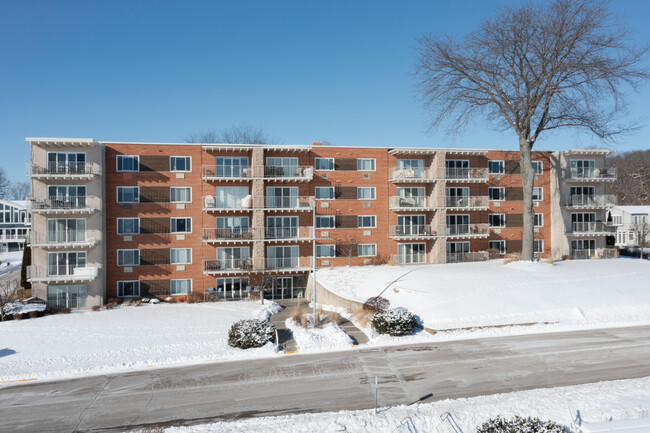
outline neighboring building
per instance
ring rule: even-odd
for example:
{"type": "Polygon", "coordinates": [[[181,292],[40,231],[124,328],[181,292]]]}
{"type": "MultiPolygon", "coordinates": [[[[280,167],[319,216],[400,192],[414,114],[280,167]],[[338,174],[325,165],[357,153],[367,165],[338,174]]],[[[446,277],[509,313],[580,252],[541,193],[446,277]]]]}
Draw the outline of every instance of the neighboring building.
{"type": "Polygon", "coordinates": [[[26,240],[30,233],[31,225],[30,202],[22,200],[0,200],[0,252],[6,252],[19,251],[23,250],[26,240]]]}
{"type": "MultiPolygon", "coordinates": [[[[319,141],[307,146],[98,142],[90,139],[27,138],[32,148],[30,175],[32,180],[34,225],[32,279],[37,295],[58,306],[89,307],[111,298],[184,296],[191,292],[205,293],[206,297],[237,299],[263,288],[266,297],[302,297],[315,260],[316,267],[394,263],[406,264],[451,263],[507,256],[521,251],[523,197],[517,151],[322,146],[319,141]]],[[[595,164],[572,162],[580,151],[562,152],[532,152],[535,166],[535,252],[540,256],[560,258],[564,255],[584,256],[585,244],[572,241],[594,238],[593,251],[606,256],[605,241],[597,224],[576,225],[572,222],[604,222],[600,203],[611,201],[604,196],[604,152],[588,151],[595,164]],[[579,198],[569,204],[560,200],[563,193],[579,198]],[[574,216],[593,210],[594,217],[574,216]]]]}
{"type": "Polygon", "coordinates": [[[616,230],[616,237],[615,246],[623,248],[633,248],[639,246],[639,236],[645,235],[646,239],[646,243],[650,243],[650,206],[616,206],[609,209],[607,220],[608,224],[616,230]]]}

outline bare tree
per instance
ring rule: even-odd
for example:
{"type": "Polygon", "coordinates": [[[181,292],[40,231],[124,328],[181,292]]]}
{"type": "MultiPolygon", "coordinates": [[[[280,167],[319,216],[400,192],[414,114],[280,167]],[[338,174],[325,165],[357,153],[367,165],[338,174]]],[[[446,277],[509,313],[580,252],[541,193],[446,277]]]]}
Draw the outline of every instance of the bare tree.
{"type": "Polygon", "coordinates": [[[11,183],[7,176],[7,175],[4,169],[0,168],[0,198],[4,198],[5,199],[9,197],[11,187],[11,183]]]}
{"type": "Polygon", "coordinates": [[[645,249],[650,247],[650,224],[645,217],[639,220],[632,225],[632,230],[636,238],[636,242],[640,250],[640,258],[643,258],[644,253],[645,249]]]}
{"type": "Polygon", "coordinates": [[[608,193],[615,194],[618,198],[618,205],[646,205],[650,204],[650,150],[636,151],[622,153],[608,158],[608,164],[612,167],[617,168],[617,177],[615,181],[607,185],[608,193]]]}
{"type": "Polygon", "coordinates": [[[472,120],[481,117],[500,130],[513,130],[518,138],[524,202],[522,245],[522,260],[533,260],[533,223],[534,215],[532,197],[534,182],[531,151],[542,132],[562,128],[573,128],[592,133],[604,139],[611,139],[616,135],[633,130],[634,126],[624,118],[626,104],[623,89],[630,86],[634,89],[649,76],[642,66],[648,47],[635,48],[629,42],[627,30],[615,23],[604,1],[584,0],[556,0],[538,5],[530,3],[518,8],[503,8],[496,17],[483,21],[474,32],[468,34],[460,41],[447,36],[425,36],[417,40],[418,58],[415,68],[416,90],[421,101],[433,115],[431,128],[441,125],[443,121],[450,121],[447,133],[457,133],[472,120]]]}
{"type": "Polygon", "coordinates": [[[3,279],[0,283],[0,317],[3,322],[5,318],[5,306],[8,304],[18,300],[18,293],[20,289],[19,281],[15,278],[11,279],[3,279]]]}
{"type": "Polygon", "coordinates": [[[26,182],[13,182],[10,187],[9,196],[11,200],[23,200],[30,195],[30,183],[25,181],[26,182]]]}
{"type": "Polygon", "coordinates": [[[254,126],[249,124],[239,124],[223,130],[219,131],[213,129],[200,133],[191,133],[184,140],[189,143],[201,143],[205,144],[210,143],[239,144],[277,144],[278,140],[274,137],[269,135],[263,128],[254,126]]]}
{"type": "Polygon", "coordinates": [[[358,252],[358,240],[352,236],[345,236],[345,237],[337,239],[336,244],[337,256],[348,257],[348,265],[351,266],[352,264],[352,257],[357,256],[358,252]]]}

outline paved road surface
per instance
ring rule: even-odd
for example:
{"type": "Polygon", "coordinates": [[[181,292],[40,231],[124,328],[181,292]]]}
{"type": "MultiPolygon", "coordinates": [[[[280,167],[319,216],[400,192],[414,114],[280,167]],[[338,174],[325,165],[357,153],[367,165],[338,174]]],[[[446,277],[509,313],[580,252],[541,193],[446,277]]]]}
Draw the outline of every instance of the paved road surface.
{"type": "Polygon", "coordinates": [[[371,408],[374,404],[373,384],[375,375],[380,379],[380,405],[398,404],[449,398],[456,398],[526,389],[578,384],[599,381],[650,376],[650,326],[641,327],[545,334],[378,348],[369,348],[315,355],[289,355],[260,360],[242,361],[177,368],[149,370],[119,375],[89,377],[57,382],[32,383],[0,389],[0,411],[3,431],[21,432],[117,430],[156,423],[187,424],[244,417],[331,410],[371,408]]]}

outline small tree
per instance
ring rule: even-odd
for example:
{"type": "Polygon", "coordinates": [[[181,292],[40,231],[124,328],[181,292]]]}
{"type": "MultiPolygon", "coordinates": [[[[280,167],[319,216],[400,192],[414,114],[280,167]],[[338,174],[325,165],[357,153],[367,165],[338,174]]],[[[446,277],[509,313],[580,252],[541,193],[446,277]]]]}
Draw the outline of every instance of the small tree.
{"type": "Polygon", "coordinates": [[[28,281],[27,276],[27,266],[31,266],[31,246],[25,245],[23,252],[23,257],[21,267],[21,275],[20,284],[23,288],[28,290],[32,288],[31,282],[28,281]]]}
{"type": "Polygon", "coordinates": [[[640,250],[640,257],[642,260],[645,248],[650,248],[650,224],[645,220],[647,219],[643,219],[632,225],[632,230],[634,233],[636,238],[636,242],[640,250]]]}
{"type": "Polygon", "coordinates": [[[18,300],[18,292],[20,288],[19,281],[16,279],[9,279],[0,281],[0,317],[4,322],[5,318],[5,306],[8,304],[18,300]]]}

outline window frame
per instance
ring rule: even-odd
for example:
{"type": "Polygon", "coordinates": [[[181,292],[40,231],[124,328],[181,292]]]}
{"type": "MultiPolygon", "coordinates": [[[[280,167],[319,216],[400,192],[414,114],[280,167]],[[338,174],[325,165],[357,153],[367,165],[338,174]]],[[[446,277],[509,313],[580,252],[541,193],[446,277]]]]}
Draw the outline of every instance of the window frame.
{"type": "Polygon", "coordinates": [[[117,234],[120,235],[131,235],[140,234],[140,218],[138,217],[118,217],[116,222],[116,226],[117,234]],[[133,220],[137,221],[137,232],[130,233],[124,232],[120,232],[120,222],[125,220],[133,220]]]}
{"type": "Polygon", "coordinates": [[[316,218],[316,229],[323,230],[328,230],[335,229],[336,227],[336,220],[335,216],[331,215],[317,215],[316,218]],[[330,227],[325,227],[319,226],[319,220],[322,220],[325,219],[332,221],[332,226],[330,227]]]}
{"type": "Polygon", "coordinates": [[[502,187],[488,187],[488,197],[489,201],[497,201],[502,202],[500,201],[505,201],[505,187],[500,186],[502,187]],[[491,190],[499,190],[501,194],[499,194],[501,198],[497,199],[492,198],[492,197],[490,193],[491,190]]]}
{"type": "Polygon", "coordinates": [[[317,171],[335,171],[335,160],[334,158],[320,157],[315,157],[314,160],[314,170],[317,171]],[[331,168],[327,168],[323,169],[324,168],[318,168],[318,163],[325,160],[331,162],[331,168]]]}
{"type": "Polygon", "coordinates": [[[140,201],[139,186],[117,186],[116,189],[116,203],[121,204],[140,203],[140,201]],[[135,189],[136,193],[134,196],[134,201],[126,201],[120,200],[120,190],[124,190],[122,189],[135,189]]]}
{"type": "Polygon", "coordinates": [[[190,247],[183,247],[181,248],[170,248],[170,264],[173,265],[181,265],[192,264],[193,256],[192,248],[190,247]],[[174,255],[173,251],[175,250],[189,250],[189,261],[181,262],[175,262],[174,259],[174,255]]]}
{"type": "Polygon", "coordinates": [[[377,246],[376,242],[371,244],[357,244],[357,253],[358,257],[376,257],[377,255],[377,246]],[[372,246],[374,251],[374,254],[362,254],[362,247],[369,247],[367,246],[372,246]]]}
{"type": "Polygon", "coordinates": [[[535,161],[531,161],[532,166],[534,174],[537,175],[542,175],[543,173],[543,161],[539,160],[535,161]],[[539,172],[536,168],[536,166],[539,166],[539,172]]]}
{"type": "Polygon", "coordinates": [[[190,156],[174,155],[173,156],[169,156],[169,171],[172,172],[183,172],[181,173],[191,172],[192,162],[192,157],[190,156]],[[187,165],[189,168],[186,170],[179,170],[174,168],[174,162],[173,162],[175,158],[182,159],[187,159],[188,162],[187,165]]]}
{"type": "Polygon", "coordinates": [[[336,256],[336,248],[334,244],[325,244],[323,245],[316,245],[316,258],[335,258],[336,256]],[[326,248],[331,251],[331,255],[321,255],[320,251],[324,248],[326,248]]]}
{"type": "Polygon", "coordinates": [[[122,281],[117,281],[117,296],[122,298],[133,297],[139,297],[140,295],[140,281],[138,280],[124,280],[122,281]],[[129,295],[124,295],[124,285],[127,283],[132,283],[133,285],[133,294],[129,295]],[[137,294],[136,291],[136,287],[137,289],[137,294]]]}
{"type": "Polygon", "coordinates": [[[315,200],[334,200],[335,198],[335,188],[332,186],[316,186],[314,192],[315,200]],[[327,198],[318,197],[318,191],[323,189],[327,189],[331,191],[331,197],[327,198]]]}
{"type": "Polygon", "coordinates": [[[540,254],[544,253],[544,240],[542,239],[534,239],[533,242],[533,253],[536,254],[540,254]],[[536,246],[541,246],[541,248],[536,248],[536,246]]]}
{"type": "Polygon", "coordinates": [[[376,171],[376,158],[357,158],[357,171],[361,171],[374,172],[376,171]],[[372,168],[370,169],[366,169],[360,168],[360,163],[364,162],[362,161],[371,161],[372,163],[372,168]]]}
{"type": "Polygon", "coordinates": [[[499,254],[506,254],[506,241],[502,239],[498,239],[500,240],[489,240],[488,243],[488,249],[497,249],[490,246],[490,245],[494,243],[499,243],[497,244],[502,245],[498,248],[499,250],[499,254]]]}
{"type": "Polygon", "coordinates": [[[502,228],[506,227],[506,214],[504,213],[490,213],[492,214],[488,214],[488,222],[489,228],[502,228]],[[502,224],[503,225],[493,225],[492,219],[497,216],[501,218],[502,224]]]}
{"type": "Polygon", "coordinates": [[[488,174],[491,175],[500,175],[505,173],[505,164],[504,160],[488,160],[488,174]],[[500,171],[496,172],[491,171],[490,163],[498,163],[500,167],[500,171]]]}
{"type": "Polygon", "coordinates": [[[534,228],[544,227],[544,214],[542,213],[534,213],[534,228]],[[537,220],[538,220],[542,223],[541,224],[537,224],[537,220]]]}
{"type": "Polygon", "coordinates": [[[192,289],[193,283],[191,278],[182,278],[180,279],[170,279],[170,295],[172,296],[181,295],[187,295],[191,293],[192,293],[192,289]],[[179,282],[182,281],[189,281],[189,286],[187,291],[183,292],[174,292],[174,284],[175,282],[179,282]]]}
{"type": "Polygon", "coordinates": [[[532,200],[535,201],[543,201],[543,195],[544,197],[543,191],[543,187],[533,187],[533,191],[532,200]],[[538,197],[539,198],[535,198],[535,191],[538,189],[540,193],[538,197]]]}
{"type": "Polygon", "coordinates": [[[370,200],[376,200],[376,187],[372,186],[374,187],[357,187],[357,200],[365,200],[363,201],[370,200]],[[371,190],[372,192],[372,198],[367,198],[359,197],[359,196],[361,190],[371,190]]]}
{"type": "Polygon", "coordinates": [[[122,267],[129,267],[140,266],[140,249],[117,249],[117,266],[122,267]],[[126,263],[125,260],[125,253],[133,253],[132,262],[126,263]],[[121,262],[123,263],[120,263],[120,258],[122,259],[121,262]]]}
{"type": "Polygon", "coordinates": [[[191,234],[192,232],[192,217],[170,217],[170,234],[191,234]],[[175,231],[174,229],[175,221],[179,220],[189,220],[189,231],[175,231]]]}
{"type": "Polygon", "coordinates": [[[357,228],[367,229],[376,228],[377,228],[377,220],[376,215],[357,215],[357,228]],[[372,218],[373,224],[372,226],[366,226],[361,224],[363,218],[372,218]]]}
{"type": "Polygon", "coordinates": [[[116,155],[116,172],[139,172],[139,155],[116,155]],[[127,158],[133,159],[135,159],[135,164],[134,169],[130,170],[124,168],[120,169],[120,165],[124,165],[122,161],[122,160],[127,158]]]}
{"type": "Polygon", "coordinates": [[[192,203],[192,187],[190,186],[171,186],[169,189],[170,199],[170,203],[192,203]],[[185,201],[178,201],[174,200],[173,191],[175,190],[179,190],[181,189],[185,189],[189,190],[189,200],[185,201]]]}

